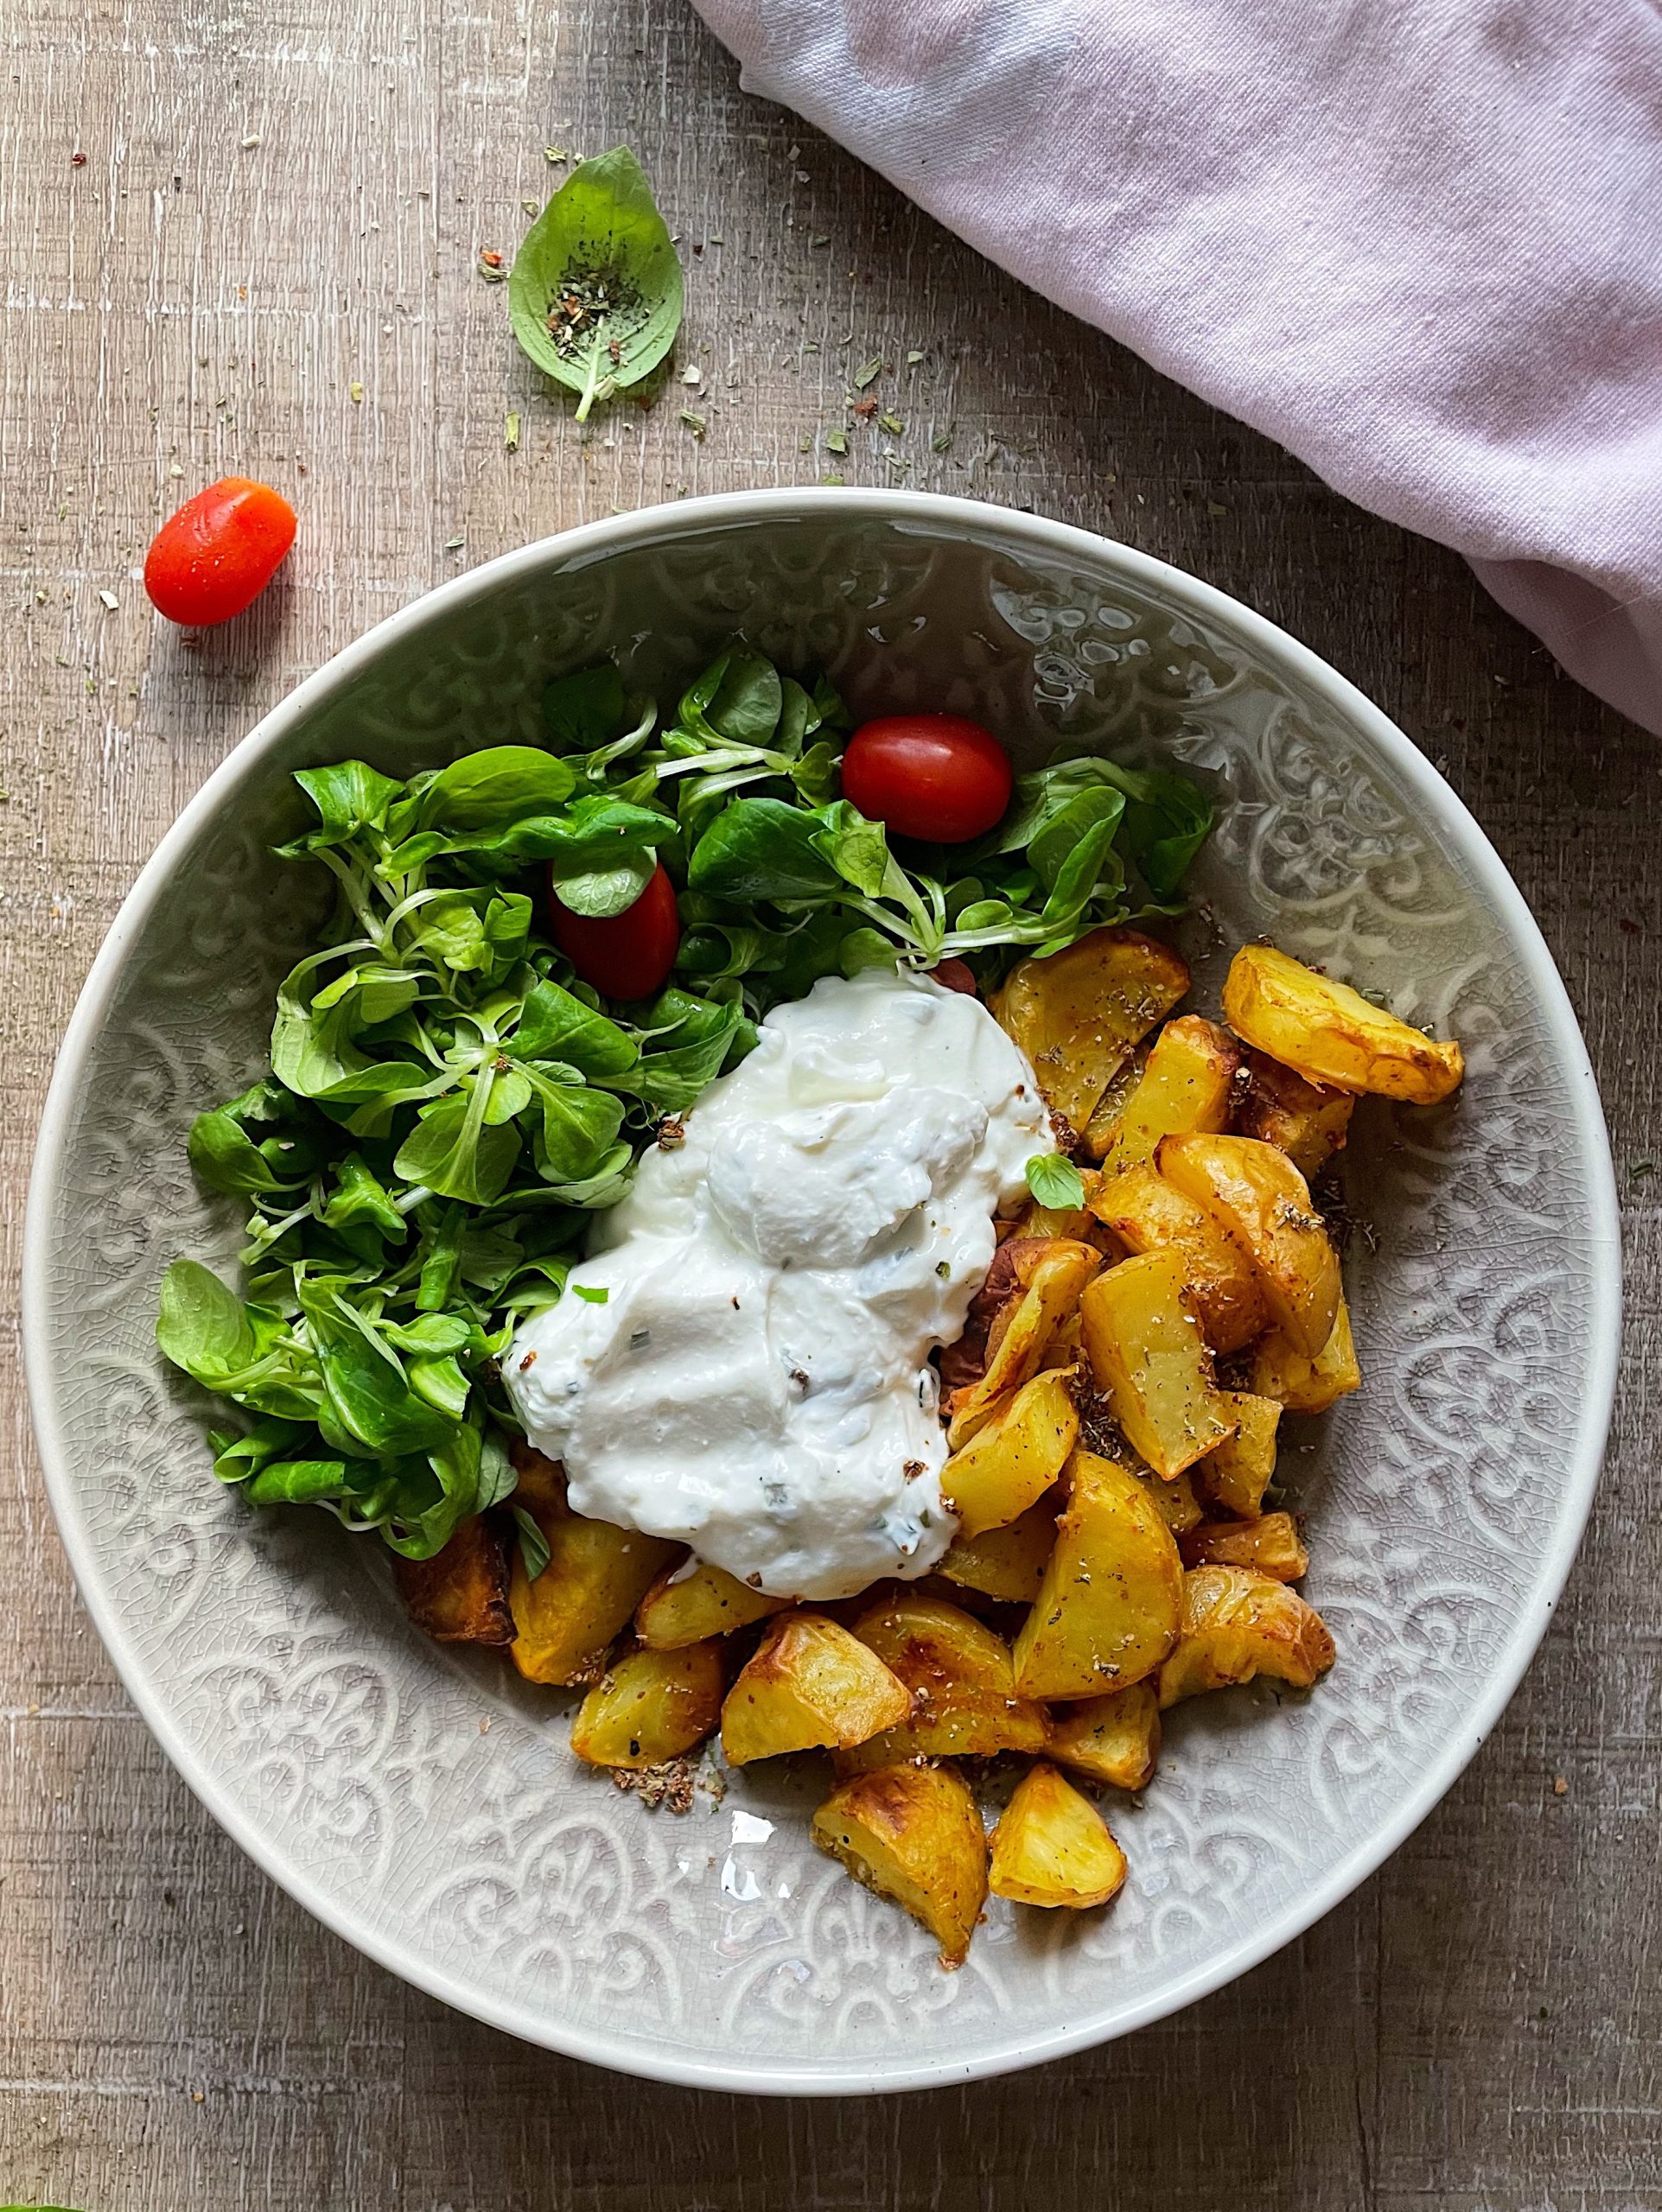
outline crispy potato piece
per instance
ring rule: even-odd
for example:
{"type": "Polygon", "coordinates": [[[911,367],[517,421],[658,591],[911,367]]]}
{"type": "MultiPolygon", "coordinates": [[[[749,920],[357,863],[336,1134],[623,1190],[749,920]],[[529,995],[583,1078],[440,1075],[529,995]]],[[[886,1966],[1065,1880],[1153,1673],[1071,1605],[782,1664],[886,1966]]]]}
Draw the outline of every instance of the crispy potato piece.
{"type": "Polygon", "coordinates": [[[1024,960],[1014,969],[992,1004],[997,1020],[1033,1063],[1045,1102],[1077,1132],[1085,1129],[1108,1086],[1130,1058],[1139,1040],[1171,1010],[1189,988],[1188,965],[1168,948],[1134,929],[1111,927],[1096,930],[1059,954],[1024,960]]]}
{"type": "Polygon", "coordinates": [[[712,1564],[691,1559],[660,1573],[642,1599],[635,1614],[635,1633],[644,1647],[667,1650],[690,1645],[711,1637],[721,1636],[784,1610],[793,1601],[766,1595],[712,1564]]]}
{"type": "Polygon", "coordinates": [[[1341,1292],[1339,1261],[1322,1219],[1314,1210],[1305,1179],[1287,1156],[1270,1145],[1251,1138],[1198,1133],[1161,1139],[1155,1158],[1159,1173],[1199,1205],[1245,1249],[1255,1270],[1273,1323],[1297,1349],[1314,1357],[1331,1337],[1341,1292]]]}
{"type": "Polygon", "coordinates": [[[1191,1473],[1208,1498],[1228,1512],[1246,1520],[1255,1519],[1260,1512],[1264,1491],[1275,1473],[1281,1403],[1272,1397],[1245,1392],[1224,1393],[1239,1423],[1234,1433],[1195,1465],[1191,1473]]]}
{"type": "Polygon", "coordinates": [[[1247,945],[1235,955],[1223,991],[1226,1020],[1245,1041],[1321,1085],[1423,1104],[1439,1103],[1457,1088],[1463,1077],[1463,1054],[1457,1042],[1437,1043],[1342,983],[1335,982],[1269,945],[1247,945]]]}
{"type": "Polygon", "coordinates": [[[940,1475],[943,1500],[958,1517],[960,1535],[972,1537],[1014,1521],[1052,1486],[1072,1451],[1078,1434],[1078,1415],[1065,1371],[1042,1371],[1011,1395],[963,1448],[948,1458],[940,1475]]]}
{"type": "Polygon", "coordinates": [[[1109,1902],[1123,1886],[1128,1869],[1124,1857],[1098,1812],[1054,1766],[1041,1761],[1034,1765],[1017,1785],[992,1836],[989,1886],[995,1894],[1032,1906],[1085,1910],[1109,1902]]]}
{"type": "Polygon", "coordinates": [[[1041,1206],[1036,1200],[1028,1199],[1011,1222],[1009,1234],[1019,1238],[1064,1239],[1071,1242],[1096,1243],[1100,1226],[1088,1210],[1089,1201],[1102,1179],[1096,1169],[1080,1169],[1086,1192],[1086,1205],[1077,1209],[1052,1209],[1041,1206]]]}
{"type": "Polygon", "coordinates": [[[1278,1402],[1287,1411],[1305,1414],[1326,1411],[1340,1397],[1360,1389],[1361,1378],[1353,1345],[1348,1308],[1341,1295],[1332,1333],[1315,1359],[1303,1355],[1279,1332],[1268,1332],[1255,1348],[1251,1382],[1253,1392],[1278,1402]]]}
{"type": "Polygon", "coordinates": [[[1099,1152],[1105,1174],[1112,1176],[1150,1160],[1160,1137],[1175,1133],[1223,1131],[1230,1125],[1235,1075],[1241,1058],[1239,1047],[1221,1028],[1197,1015],[1171,1019],[1158,1033],[1139,1080],[1108,1131],[1099,1152]]]}
{"type": "Polygon", "coordinates": [[[950,1767],[902,1764],[852,1777],[841,1784],[814,1815],[812,1831],[815,1844],[837,1859],[859,1882],[899,1904],[926,1927],[940,1946],[942,1964],[951,1968],[962,1964],[987,1893],[988,1848],[984,1827],[974,1797],[958,1773],[950,1767]]]}
{"type": "Polygon", "coordinates": [[[534,1583],[528,1579],[517,1546],[511,1571],[510,1600],[517,1635],[509,1650],[518,1669],[531,1681],[563,1686],[588,1679],[612,1642],[627,1624],[653,1580],[680,1555],[681,1546],[576,1516],[564,1507],[554,1512],[540,1507],[533,1514],[551,1551],[549,1564],[534,1583]]]}
{"type": "Polygon", "coordinates": [[[952,1395],[949,1445],[955,1452],[991,1419],[999,1399],[1033,1379],[1054,1334],[1078,1304],[1081,1290],[1102,1266],[1102,1255],[1089,1245],[1054,1239],[1036,1249],[1020,1298],[1006,1303],[989,1330],[987,1365],[979,1380],[952,1395]]]}
{"type": "Polygon", "coordinates": [[[1353,1093],[1318,1085],[1261,1052],[1249,1048],[1244,1058],[1245,1083],[1237,1093],[1233,1126],[1237,1133],[1273,1144],[1288,1156],[1309,1181],[1346,1143],[1355,1101],[1353,1093]]]}
{"type": "Polygon", "coordinates": [[[1091,1158],[1098,1158],[1110,1141],[1117,1122],[1141,1077],[1150,1047],[1146,1039],[1133,1052],[1107,1085],[1082,1134],[1083,1148],[1091,1158]]]}
{"type": "Polygon", "coordinates": [[[1302,1596],[1281,1581],[1241,1566],[1208,1565],[1190,1569],[1184,1577],[1181,1636],[1159,1672],[1158,1695],[1162,1711],[1187,1696],[1246,1681],[1263,1673],[1299,1688],[1309,1688],[1334,1663],[1334,1643],[1323,1620],[1302,1596]]]}
{"type": "Polygon", "coordinates": [[[1068,1468],[1069,1497],[1040,1592],[1014,1647],[1016,1693],[1033,1699],[1081,1699],[1127,1687],[1158,1668],[1175,1640],[1181,1619],[1181,1567],[1175,1541],[1142,1483],[1124,1466],[1077,1449],[1068,1468]]]}
{"type": "Polygon", "coordinates": [[[1192,1469],[1167,1480],[1140,1463],[1131,1465],[1129,1471],[1140,1481],[1157,1511],[1175,1536],[1181,1537],[1185,1532],[1199,1525],[1204,1517],[1202,1504],[1194,1485],[1192,1469]]]}
{"type": "Polygon", "coordinates": [[[1198,1206],[1145,1161],[1105,1181],[1092,1202],[1099,1217],[1132,1255],[1173,1249],[1183,1258],[1185,1283],[1208,1346],[1224,1356],[1245,1348],[1267,1327],[1270,1315],[1256,1274],[1244,1249],[1198,1206]]]}
{"type": "Polygon", "coordinates": [[[961,1586],[998,1600],[1031,1605],[1038,1597],[1045,1567],[1056,1541],[1056,1516],[1060,1501],[1051,1496],[1039,1501],[1012,1522],[971,1538],[958,1537],[942,1559],[939,1573],[961,1586]]]}
{"type": "Polygon", "coordinates": [[[793,1611],[774,1622],[728,1694],[720,1715],[723,1750],[730,1764],[809,1748],[829,1746],[849,1748],[907,1719],[912,1710],[912,1694],[863,1642],[824,1614],[793,1611]]]}
{"type": "Polygon", "coordinates": [[[1134,1258],[1105,1272],[1086,1287],[1081,1303],[1083,1335],[1096,1385],[1109,1399],[1115,1416],[1132,1447],[1163,1478],[1175,1477],[1230,1433],[1233,1421],[1213,1383],[1210,1356],[1184,1294],[1184,1263],[1177,1252],[1162,1251],[1134,1258]]]}
{"type": "Polygon", "coordinates": [[[1283,1582],[1296,1582],[1308,1573],[1309,1554],[1292,1515],[1277,1510],[1248,1522],[1207,1522],[1179,1535],[1180,1552],[1186,1567],[1211,1565],[1245,1567],[1283,1582]]]}
{"type": "Polygon", "coordinates": [[[719,1637],[669,1650],[638,1649],[614,1663],[583,1700],[572,1726],[571,1747],[576,1757],[595,1765],[628,1769],[651,1767],[685,1754],[709,1736],[719,1722],[724,1684],[723,1649],[719,1637]]]}
{"type": "Polygon", "coordinates": [[[436,1640],[500,1646],[513,1643],[515,1629],[509,1601],[508,1551],[500,1529],[488,1516],[476,1516],[460,1523],[445,1546],[430,1560],[417,1560],[394,1556],[394,1578],[413,1622],[436,1640]]]}
{"type": "Polygon", "coordinates": [[[1052,1716],[1049,1755],[1058,1762],[1101,1783],[1130,1791],[1143,1789],[1154,1775],[1161,1739],[1159,1704],[1154,1683],[1146,1680],[1122,1691],[1062,1706],[1052,1716]]]}
{"type": "Polygon", "coordinates": [[[550,1459],[524,1440],[517,1438],[510,1446],[510,1458],[519,1477],[512,1501],[534,1514],[563,1511],[566,1504],[566,1484],[563,1465],[550,1459]]]}
{"type": "Polygon", "coordinates": [[[912,1713],[904,1722],[837,1755],[839,1771],[862,1771],[918,1756],[990,1756],[1007,1750],[1033,1754],[1044,1749],[1048,1731],[1043,1708],[1016,1695],[1010,1648],[990,1628],[952,1603],[903,1589],[868,1606],[853,1624],[853,1632],[903,1684],[913,1698],[912,1713]]]}

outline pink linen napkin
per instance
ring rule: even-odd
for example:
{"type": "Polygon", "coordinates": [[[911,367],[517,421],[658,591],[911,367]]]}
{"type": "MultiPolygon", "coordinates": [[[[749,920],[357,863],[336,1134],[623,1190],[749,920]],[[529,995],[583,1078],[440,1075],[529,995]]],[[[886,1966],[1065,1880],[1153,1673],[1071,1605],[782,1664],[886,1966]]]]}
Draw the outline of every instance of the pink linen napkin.
{"type": "Polygon", "coordinates": [[[746,86],[791,107],[840,140],[989,257],[1213,402],[1283,442],[1353,500],[1462,551],[1496,599],[1538,632],[1568,671],[1645,726],[1662,732],[1662,15],[1655,0],[695,0],[709,23],[742,60],[746,86]]]}

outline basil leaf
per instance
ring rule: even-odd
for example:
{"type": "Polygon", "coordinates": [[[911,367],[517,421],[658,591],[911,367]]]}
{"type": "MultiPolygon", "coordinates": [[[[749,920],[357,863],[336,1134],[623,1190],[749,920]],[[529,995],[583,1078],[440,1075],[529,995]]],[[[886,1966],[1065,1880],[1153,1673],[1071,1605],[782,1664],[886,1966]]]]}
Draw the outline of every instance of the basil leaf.
{"type": "Polygon", "coordinates": [[[1073,1162],[1058,1154],[1037,1155],[1026,1163],[1025,1174],[1028,1186],[1036,1204],[1046,1210],[1074,1211],[1084,1206],[1086,1193],[1081,1173],[1073,1162]]]}
{"type": "Polygon", "coordinates": [[[534,1583],[546,1569],[551,1557],[550,1548],[542,1531],[528,1510],[522,1506],[513,1505],[510,1508],[518,1529],[520,1556],[527,1580],[534,1583]]]}
{"type": "Polygon", "coordinates": [[[637,159],[627,148],[577,164],[528,232],[515,257],[509,281],[509,310],[515,339],[536,365],[579,396],[576,420],[587,420],[594,403],[640,383],[669,353],[681,322],[684,300],[682,270],[672,243],[637,159]]]}

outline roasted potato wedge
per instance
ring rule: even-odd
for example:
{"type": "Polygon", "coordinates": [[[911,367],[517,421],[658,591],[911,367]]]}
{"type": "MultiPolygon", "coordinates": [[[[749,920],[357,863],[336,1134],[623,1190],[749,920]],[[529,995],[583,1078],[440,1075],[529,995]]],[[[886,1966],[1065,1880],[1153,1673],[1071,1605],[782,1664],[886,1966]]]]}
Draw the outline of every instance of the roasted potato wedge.
{"type": "Polygon", "coordinates": [[[1066,1370],[1041,1372],[1016,1390],[946,1464],[939,1477],[943,1500],[958,1518],[960,1536],[972,1537],[1016,1520],[1052,1486],[1071,1452],[1078,1434],[1079,1421],[1066,1370]]]}
{"type": "Polygon", "coordinates": [[[1097,1388],[1108,1397],[1116,1418],[1134,1450],[1162,1477],[1175,1477],[1230,1434],[1233,1420],[1213,1382],[1210,1355],[1184,1292],[1184,1262],[1176,1252],[1160,1251],[1129,1260],[1101,1274],[1086,1287],[1081,1302],[1082,1334],[1097,1388]]]}
{"type": "Polygon", "coordinates": [[[1353,1093],[1321,1086],[1260,1052],[1249,1049],[1244,1057],[1244,1082],[1238,1090],[1232,1126],[1237,1133],[1270,1143],[1287,1155],[1309,1181],[1346,1143],[1355,1101],[1353,1093]]]}
{"type": "Polygon", "coordinates": [[[1077,1306],[1082,1289],[1102,1266],[1102,1255],[1091,1245],[1052,1239],[1035,1248],[1020,1297],[1008,1301],[989,1328],[987,1364],[980,1379],[952,1395],[948,1445],[955,1453],[990,1420],[1000,1399],[1029,1382],[1037,1372],[1053,1336],[1077,1306]]]}
{"type": "Polygon", "coordinates": [[[1068,1499],[1039,1594],[1014,1647],[1016,1694],[1036,1700],[1084,1698],[1124,1688],[1155,1671],[1172,1647],[1181,1622],[1182,1569],[1174,1538],[1142,1483],[1126,1467],[1077,1449],[1067,1470],[1068,1499]]]}
{"type": "Polygon", "coordinates": [[[1194,1470],[1188,1470],[1169,1479],[1160,1477],[1150,1469],[1138,1464],[1129,1469],[1141,1483],[1156,1510],[1175,1536],[1180,1537],[1187,1531],[1200,1524],[1205,1512],[1193,1481],[1194,1470]]]}
{"type": "Polygon", "coordinates": [[[563,1466],[523,1440],[516,1438],[510,1446],[510,1457],[517,1475],[516,1489],[512,1495],[513,1503],[535,1514],[564,1510],[566,1505],[566,1483],[563,1466]]]}
{"type": "Polygon", "coordinates": [[[1141,1039],[1171,1010],[1189,988],[1187,964],[1168,948],[1132,928],[1098,928],[1059,954],[1022,961],[991,1004],[998,1021],[1032,1061],[1047,1104],[1077,1133],[1085,1130],[1110,1084],[1124,1067],[1141,1039]]]}
{"type": "Polygon", "coordinates": [[[720,1714],[723,1751],[730,1764],[814,1747],[850,1747],[907,1719],[912,1710],[912,1694],[863,1643],[838,1624],[817,1612],[793,1611],[774,1621],[726,1697],[720,1714]]]}
{"type": "Polygon", "coordinates": [[[1226,1020],[1245,1042],[1321,1085],[1423,1104],[1438,1103],[1456,1090],[1463,1077],[1463,1054],[1457,1042],[1437,1043],[1342,983],[1335,982],[1269,945],[1247,945],[1236,954],[1226,982],[1223,1000],[1226,1020]]]}
{"type": "Polygon", "coordinates": [[[1077,1209],[1052,1209],[1041,1206],[1036,1200],[1028,1200],[1015,1217],[1009,1233],[1019,1238],[1064,1239],[1072,1242],[1095,1243],[1100,1227],[1088,1210],[1089,1200],[1101,1179],[1096,1169],[1080,1169],[1086,1200],[1086,1205],[1077,1209]]]}
{"type": "Polygon", "coordinates": [[[1211,1503],[1245,1520],[1258,1516],[1264,1491],[1275,1471],[1277,1452],[1277,1430],[1283,1406],[1273,1397],[1246,1392],[1224,1393],[1237,1423],[1234,1433],[1196,1464],[1190,1472],[1211,1503]]]}
{"type": "Polygon", "coordinates": [[[1245,1251],[1258,1277],[1272,1322],[1297,1350],[1314,1357],[1331,1337],[1341,1293],[1339,1261],[1321,1217],[1315,1211],[1305,1179],[1286,1155],[1265,1142],[1245,1137],[1198,1133],[1161,1139],[1155,1160],[1159,1173],[1196,1204],[1245,1251]]]}
{"type": "Polygon", "coordinates": [[[1057,1762],[1103,1783],[1127,1790],[1140,1790],[1153,1778],[1162,1737],[1158,1700],[1153,1681],[1144,1681],[1119,1692],[1060,1706],[1052,1715],[1048,1755],[1057,1762]]]}
{"type": "Polygon", "coordinates": [[[534,1583],[528,1579],[517,1546],[511,1571],[510,1601],[516,1633],[509,1651],[520,1674],[535,1681],[565,1686],[589,1679],[608,1647],[630,1619],[650,1583],[680,1555],[681,1547],[577,1516],[563,1507],[556,1511],[536,1508],[533,1516],[550,1548],[549,1564],[534,1583]]]}
{"type": "Polygon", "coordinates": [[[895,1902],[926,1927],[939,1945],[942,1964],[952,1968],[963,1963],[987,1892],[988,1848],[984,1827],[973,1796],[959,1774],[951,1767],[901,1764],[852,1777],[844,1782],[813,1815],[812,1839],[866,1886],[895,1902]]]}
{"type": "Polygon", "coordinates": [[[965,1588],[998,1600],[1029,1605],[1036,1599],[1047,1563],[1056,1540],[1056,1517],[1061,1501],[1054,1496],[1047,1496],[1008,1525],[988,1529],[976,1537],[956,1539],[939,1563],[939,1573],[965,1588]]]}
{"type": "Polygon", "coordinates": [[[489,1516],[476,1516],[460,1523],[445,1546],[430,1560],[415,1560],[394,1555],[394,1578],[413,1622],[436,1640],[499,1646],[512,1643],[516,1631],[509,1599],[510,1573],[507,1547],[500,1529],[489,1516]]]}
{"type": "Polygon", "coordinates": [[[723,1649],[719,1637],[669,1650],[635,1649],[614,1663],[585,1698],[573,1722],[570,1744],[575,1755],[591,1764],[625,1769],[648,1768],[684,1755],[707,1738],[719,1723],[724,1684],[723,1649]]]}
{"type": "Polygon", "coordinates": [[[902,1723],[837,1754],[838,1771],[860,1771],[920,1756],[991,1756],[1005,1751],[1035,1753],[1044,1749],[1048,1719],[1041,1707],[1016,1695],[1010,1649],[994,1630],[953,1604],[903,1589],[867,1607],[853,1623],[853,1632],[912,1694],[912,1713],[902,1723]]]}
{"type": "Polygon", "coordinates": [[[1361,1378],[1354,1349],[1347,1306],[1341,1296],[1332,1333],[1315,1359],[1304,1355],[1279,1331],[1267,1333],[1255,1348],[1251,1377],[1252,1392],[1278,1402],[1288,1412],[1311,1415],[1328,1409],[1340,1397],[1360,1389],[1361,1378]]]}
{"type": "Polygon", "coordinates": [[[1248,1567],[1283,1583],[1302,1580],[1309,1569],[1309,1555],[1294,1517],[1285,1511],[1275,1511],[1252,1520],[1204,1523],[1179,1535],[1179,1549],[1186,1567],[1213,1564],[1248,1567]]]}
{"type": "Polygon", "coordinates": [[[991,1839],[989,1885],[994,1894],[1032,1906],[1083,1910],[1105,1904],[1117,1894],[1126,1878],[1127,1861],[1098,1810],[1053,1766],[1041,1761],[1033,1765],[1017,1785],[991,1839]]]}
{"type": "Polygon", "coordinates": [[[1184,1576],[1181,1634],[1159,1673],[1158,1693],[1162,1710],[1190,1695],[1246,1681],[1263,1673],[1302,1688],[1309,1687],[1334,1663],[1334,1641],[1318,1613],[1289,1585],[1245,1567],[1210,1564],[1189,1570],[1184,1576]]]}
{"type": "Polygon", "coordinates": [[[657,1649],[674,1649],[725,1634],[785,1610],[790,1600],[768,1596],[708,1562],[690,1560],[659,1574],[641,1600],[635,1615],[635,1632],[641,1644],[657,1649]]]}
{"type": "Polygon", "coordinates": [[[1198,1206],[1146,1162],[1105,1180],[1092,1201],[1100,1218],[1132,1255],[1170,1249],[1182,1258],[1185,1285],[1207,1344],[1218,1354],[1229,1355],[1250,1344],[1269,1325],[1269,1311],[1254,1270],[1244,1249],[1198,1206]]]}
{"type": "Polygon", "coordinates": [[[1105,1137],[1100,1154],[1105,1175],[1114,1175],[1149,1160],[1162,1136],[1187,1132],[1219,1132],[1229,1127],[1241,1050],[1221,1028],[1199,1016],[1188,1015],[1168,1020],[1158,1032],[1139,1079],[1105,1137]]]}

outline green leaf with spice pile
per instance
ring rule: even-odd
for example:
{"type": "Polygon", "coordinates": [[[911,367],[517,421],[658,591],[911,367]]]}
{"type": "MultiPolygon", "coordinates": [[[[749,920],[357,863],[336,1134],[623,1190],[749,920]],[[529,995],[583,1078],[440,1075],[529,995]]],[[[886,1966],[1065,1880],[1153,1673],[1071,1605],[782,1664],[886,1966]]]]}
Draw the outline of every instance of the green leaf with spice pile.
{"type": "MultiPolygon", "coordinates": [[[[432,1555],[463,1519],[503,1502],[515,1481],[501,1438],[513,1425],[499,1367],[523,1320],[558,1300],[594,1215],[621,1197],[642,1149],[751,1047],[758,1020],[825,976],[963,956],[988,986],[1023,951],[1052,952],[1098,925],[1167,910],[1211,817],[1204,794],[1181,777],[1074,756],[1019,779],[1005,820],[973,846],[899,848],[838,793],[849,716],[824,677],[797,677],[735,641],[663,712],[610,663],[561,675],[544,693],[545,744],[493,746],[401,782],[359,760],[299,772],[315,823],[279,852],[333,876],[336,903],[321,938],[278,986],[268,1070],[234,1098],[197,1116],[188,1149],[199,1179],[248,1208],[239,1291],[188,1257],[167,1271],[157,1325],[159,1348],[198,1383],[241,1408],[245,1426],[215,1434],[215,1471],[255,1503],[318,1503],[416,1559],[432,1555]],[[621,913],[661,863],[677,886],[683,936],[672,979],[650,1003],[610,1004],[579,979],[543,928],[547,896],[589,917],[621,913]]],[[[1042,1158],[1028,1173],[1042,1204],[1077,1205],[1077,1171],[1042,1158]]]]}
{"type": "Polygon", "coordinates": [[[578,396],[576,420],[586,421],[595,403],[640,383],[667,355],[679,330],[684,304],[683,274],[675,248],[638,160],[627,148],[619,147],[576,167],[528,232],[515,257],[509,281],[510,317],[517,340],[533,363],[578,396]]]}

